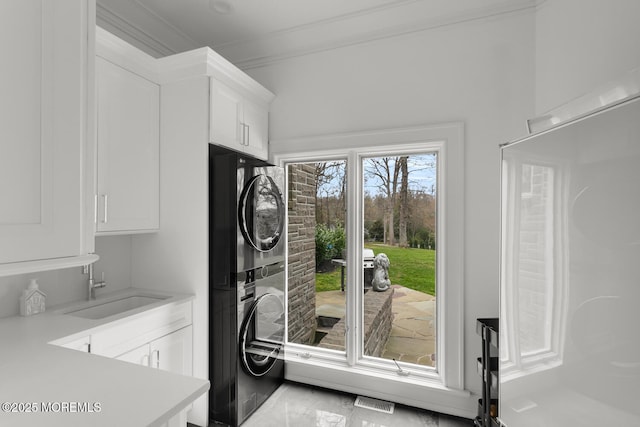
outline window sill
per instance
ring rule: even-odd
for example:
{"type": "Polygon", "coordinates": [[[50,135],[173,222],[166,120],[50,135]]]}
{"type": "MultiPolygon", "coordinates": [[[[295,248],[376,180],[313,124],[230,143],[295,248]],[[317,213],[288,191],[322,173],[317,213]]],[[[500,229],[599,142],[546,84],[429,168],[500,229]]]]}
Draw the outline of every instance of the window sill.
{"type": "Polygon", "coordinates": [[[301,351],[295,347],[285,351],[285,376],[287,380],[323,387],[355,394],[359,394],[424,409],[467,418],[475,417],[477,409],[477,403],[468,390],[463,390],[446,387],[438,377],[430,378],[423,373],[419,373],[415,375],[402,376],[393,371],[385,371],[364,366],[349,366],[344,358],[307,353],[304,357],[301,351]]]}

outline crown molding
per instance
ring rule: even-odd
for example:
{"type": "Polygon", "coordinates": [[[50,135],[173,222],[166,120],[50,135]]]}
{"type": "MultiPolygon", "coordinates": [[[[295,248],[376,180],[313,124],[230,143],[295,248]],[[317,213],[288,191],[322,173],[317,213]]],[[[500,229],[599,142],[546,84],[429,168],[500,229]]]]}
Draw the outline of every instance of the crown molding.
{"type": "Polygon", "coordinates": [[[233,64],[208,47],[197,49],[157,59],[160,74],[159,79],[160,84],[196,76],[210,76],[233,87],[245,96],[250,98],[257,102],[268,104],[275,98],[274,94],[254,80],[233,64]]]}
{"type": "Polygon", "coordinates": [[[138,27],[132,24],[122,17],[110,11],[100,4],[96,5],[96,24],[112,33],[129,42],[154,57],[160,57],[177,53],[172,49],[138,27]]]}
{"type": "Polygon", "coordinates": [[[177,39],[183,45],[190,46],[203,47],[202,45],[190,37],[177,27],[158,14],[141,0],[129,0],[133,3],[138,6],[143,13],[149,16],[146,17],[152,18],[157,27],[165,30],[163,31],[173,33],[173,37],[177,39]]]}
{"type": "Polygon", "coordinates": [[[96,26],[96,55],[130,70],[134,70],[139,75],[151,81],[158,82],[158,74],[157,59],[125,41],[99,26],[96,26]]]}
{"type": "MultiPolygon", "coordinates": [[[[418,32],[529,10],[533,11],[547,0],[506,0],[490,6],[480,7],[462,12],[436,16],[429,19],[429,2],[408,0],[398,4],[381,6],[271,33],[257,38],[215,45],[211,48],[243,70],[266,66],[285,60],[316,53],[418,32]]],[[[144,6],[137,11],[144,14],[145,26],[133,24],[128,20],[98,4],[97,17],[99,25],[119,36],[153,56],[162,57],[202,47],[144,6]]],[[[142,4],[136,0],[134,4],[142,4]]]]}
{"type": "Polygon", "coordinates": [[[408,4],[397,17],[400,24],[388,26],[380,25],[377,20],[381,17],[371,14],[362,15],[348,20],[337,19],[324,22],[322,26],[312,24],[270,34],[262,38],[240,42],[214,46],[215,50],[230,60],[240,68],[244,70],[266,66],[285,60],[307,55],[424,31],[530,10],[534,11],[538,5],[547,0],[511,0],[488,7],[483,7],[460,13],[439,16],[429,19],[423,18],[429,14],[424,10],[426,6],[424,2],[408,4]],[[354,23],[360,28],[371,28],[373,30],[355,33],[352,28],[354,23]]]}

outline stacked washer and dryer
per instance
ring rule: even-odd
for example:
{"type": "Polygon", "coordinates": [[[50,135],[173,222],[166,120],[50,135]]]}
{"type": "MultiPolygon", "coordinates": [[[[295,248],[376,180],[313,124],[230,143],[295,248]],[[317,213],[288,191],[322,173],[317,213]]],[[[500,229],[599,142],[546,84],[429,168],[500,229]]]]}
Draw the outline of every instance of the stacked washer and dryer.
{"type": "Polygon", "coordinates": [[[210,279],[209,374],[211,385],[209,401],[210,425],[221,424],[238,426],[274,392],[284,380],[285,284],[284,236],[285,208],[283,199],[284,171],[262,161],[222,147],[209,145],[209,275],[210,279]]]}

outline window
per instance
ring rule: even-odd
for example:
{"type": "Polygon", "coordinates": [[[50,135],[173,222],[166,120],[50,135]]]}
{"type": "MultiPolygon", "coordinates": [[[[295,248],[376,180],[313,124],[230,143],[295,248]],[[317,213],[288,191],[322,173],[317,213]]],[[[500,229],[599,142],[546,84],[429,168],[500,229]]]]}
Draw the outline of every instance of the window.
{"type": "Polygon", "coordinates": [[[288,270],[288,342],[345,352],[345,334],[346,296],[345,291],[346,211],[346,160],[331,160],[327,161],[292,163],[287,164],[288,270]]]}
{"type": "MultiPolygon", "coordinates": [[[[443,126],[397,129],[285,141],[274,141],[271,148],[276,164],[287,167],[288,193],[288,342],[285,353],[288,366],[287,375],[289,379],[356,392],[362,387],[368,388],[368,394],[424,408],[427,389],[436,395],[449,395],[458,398],[469,396],[463,389],[463,305],[462,294],[463,246],[463,170],[462,125],[453,124],[443,126]],[[423,281],[433,285],[429,301],[418,301],[417,305],[431,308],[432,319],[422,319],[425,336],[432,330],[431,348],[424,347],[421,360],[403,360],[401,355],[381,352],[367,340],[369,296],[380,296],[385,293],[369,290],[370,274],[367,264],[371,255],[391,250],[390,239],[399,239],[402,232],[403,246],[416,252],[418,262],[434,263],[423,281]],[[316,289],[321,283],[310,283],[311,272],[324,265],[339,277],[344,298],[338,304],[319,304],[316,289]],[[321,223],[322,227],[313,227],[314,243],[321,245],[322,252],[310,262],[300,262],[307,242],[311,242],[310,230],[303,228],[305,211],[308,223],[321,223]],[[375,166],[389,169],[397,184],[395,195],[383,190],[388,184],[375,175],[375,166]],[[306,196],[319,199],[316,207],[305,206],[306,196]],[[392,206],[391,197],[407,199],[392,206]],[[413,208],[400,213],[402,203],[413,208]],[[311,299],[317,313],[310,314],[311,299]]],[[[374,312],[389,312],[383,300],[374,312]]]]}
{"type": "Polygon", "coordinates": [[[363,356],[386,359],[394,362],[394,369],[415,369],[436,366],[437,330],[436,318],[437,308],[436,290],[437,286],[436,262],[437,258],[437,170],[438,158],[437,151],[396,155],[362,157],[360,172],[362,176],[362,193],[361,208],[363,216],[363,298],[361,312],[363,319],[360,337],[363,356]]]}

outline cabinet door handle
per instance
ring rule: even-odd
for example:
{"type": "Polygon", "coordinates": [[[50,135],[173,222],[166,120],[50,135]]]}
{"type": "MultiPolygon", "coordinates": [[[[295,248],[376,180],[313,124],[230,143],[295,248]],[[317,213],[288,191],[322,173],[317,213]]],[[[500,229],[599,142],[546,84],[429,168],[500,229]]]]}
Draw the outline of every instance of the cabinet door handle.
{"type": "Polygon", "coordinates": [[[104,211],[103,220],[102,222],[106,224],[108,221],[108,196],[107,194],[103,194],[102,196],[103,200],[104,211]]]}
{"type": "Polygon", "coordinates": [[[242,128],[241,145],[246,145],[246,124],[241,122],[240,124],[242,128]]]}
{"type": "Polygon", "coordinates": [[[246,127],[246,144],[244,145],[249,146],[250,144],[250,127],[249,125],[245,125],[246,127]]]}
{"type": "Polygon", "coordinates": [[[155,367],[159,369],[160,367],[160,354],[159,350],[155,350],[151,352],[152,360],[155,353],[155,367]]]}

